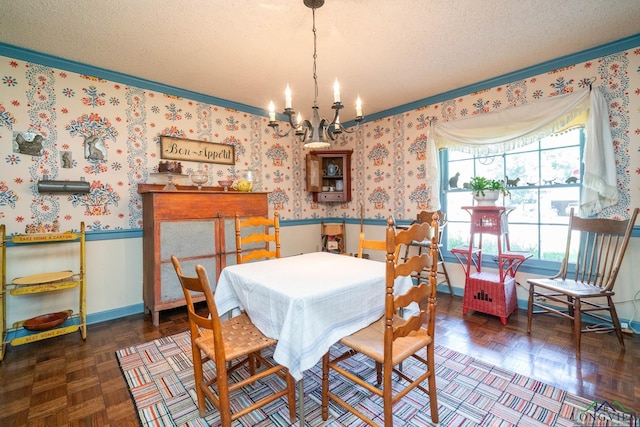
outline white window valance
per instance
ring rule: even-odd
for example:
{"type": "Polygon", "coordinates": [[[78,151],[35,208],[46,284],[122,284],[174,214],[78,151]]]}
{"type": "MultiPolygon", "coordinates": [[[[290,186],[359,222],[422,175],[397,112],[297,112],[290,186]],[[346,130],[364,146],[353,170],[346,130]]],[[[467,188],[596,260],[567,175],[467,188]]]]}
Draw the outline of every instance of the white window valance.
{"type": "MultiPolygon", "coordinates": [[[[605,208],[617,204],[618,196],[616,182],[615,153],[609,125],[609,117],[606,102],[598,88],[548,98],[515,107],[458,120],[434,124],[427,148],[427,170],[431,169],[434,173],[428,173],[427,178],[435,176],[439,177],[437,159],[430,156],[438,149],[447,149],[467,152],[474,154],[500,154],[536,142],[540,139],[553,134],[564,128],[578,116],[589,110],[589,114],[585,128],[586,136],[583,160],[585,167],[580,207],[581,215],[586,216],[597,214],[605,208]]],[[[439,207],[439,178],[435,188],[436,181],[427,181],[432,197],[432,207],[439,207]]]]}
{"type": "Polygon", "coordinates": [[[571,93],[521,105],[503,110],[482,114],[459,120],[434,124],[434,132],[435,140],[438,148],[468,152],[474,154],[495,154],[502,153],[537,141],[556,132],[564,127],[579,115],[589,108],[589,91],[585,90],[575,93],[571,93]]]}

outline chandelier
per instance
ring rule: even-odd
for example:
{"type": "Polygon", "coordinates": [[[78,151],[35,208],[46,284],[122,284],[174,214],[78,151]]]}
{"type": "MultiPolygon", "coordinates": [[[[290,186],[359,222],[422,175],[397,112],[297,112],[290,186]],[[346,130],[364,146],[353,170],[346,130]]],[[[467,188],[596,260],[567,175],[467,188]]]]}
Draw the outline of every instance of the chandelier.
{"type": "MultiPolygon", "coordinates": [[[[349,131],[340,124],[339,111],[345,107],[340,100],[340,88],[336,78],[334,85],[334,101],[331,108],[335,111],[332,122],[320,117],[318,103],[318,87],[316,70],[317,44],[315,17],[315,10],[319,8],[324,4],[324,0],[303,0],[304,4],[312,9],[314,50],[313,55],[313,76],[315,92],[311,121],[307,120],[302,121],[302,116],[298,114],[295,123],[292,117],[296,114],[292,107],[291,91],[288,84],[285,91],[285,109],[283,114],[287,116],[290,128],[286,133],[280,133],[279,124],[276,120],[275,107],[272,101],[269,105],[269,126],[273,128],[277,137],[286,137],[292,130],[306,148],[325,148],[330,146],[329,139],[335,142],[335,136],[343,132],[352,133],[358,128],[349,131]]],[[[358,95],[356,103],[356,116],[355,121],[357,125],[363,120],[361,100],[358,95]]]]}

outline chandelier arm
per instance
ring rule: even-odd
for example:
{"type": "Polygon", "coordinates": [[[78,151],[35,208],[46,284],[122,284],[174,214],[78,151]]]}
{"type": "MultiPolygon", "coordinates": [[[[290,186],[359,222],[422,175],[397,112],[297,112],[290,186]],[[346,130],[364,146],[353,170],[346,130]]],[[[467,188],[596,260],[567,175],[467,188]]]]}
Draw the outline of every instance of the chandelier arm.
{"type": "Polygon", "coordinates": [[[290,127],[286,133],[282,133],[279,128],[279,123],[276,121],[269,121],[268,126],[273,128],[276,137],[280,138],[287,137],[294,130],[294,135],[299,136],[303,135],[304,132],[302,128],[301,124],[294,124],[292,118],[295,114],[294,110],[290,108],[286,108],[283,114],[288,115],[288,120],[290,127]]]}
{"type": "Polygon", "coordinates": [[[296,131],[295,135],[299,137],[300,137],[300,141],[304,143],[306,140],[312,127],[311,126],[311,122],[310,124],[309,120],[304,120],[296,131]]]}
{"type": "Polygon", "coordinates": [[[293,116],[295,115],[295,111],[291,108],[286,108],[283,113],[284,114],[288,116],[288,121],[292,129],[296,129],[296,130],[300,127],[300,123],[294,123],[293,120],[293,116]]]}
{"type": "Polygon", "coordinates": [[[327,134],[331,140],[335,141],[335,137],[334,135],[342,133],[343,128],[339,121],[339,111],[344,107],[342,103],[338,102],[334,102],[331,108],[335,110],[334,119],[327,125],[326,130],[327,134]]]}
{"type": "Polygon", "coordinates": [[[346,133],[351,134],[355,132],[359,129],[359,124],[355,125],[357,126],[351,130],[349,130],[340,124],[341,132],[342,132],[346,133]]]}
{"type": "Polygon", "coordinates": [[[279,128],[279,124],[276,122],[269,122],[268,126],[273,128],[274,133],[276,137],[281,138],[285,137],[289,135],[293,129],[294,128],[291,128],[285,133],[280,132],[279,128]]]}
{"type": "Polygon", "coordinates": [[[357,132],[360,127],[360,122],[364,119],[363,116],[359,116],[354,119],[356,123],[355,127],[351,130],[349,130],[342,125],[342,123],[338,124],[340,128],[340,132],[333,132],[337,133],[344,132],[350,134],[357,132]]]}

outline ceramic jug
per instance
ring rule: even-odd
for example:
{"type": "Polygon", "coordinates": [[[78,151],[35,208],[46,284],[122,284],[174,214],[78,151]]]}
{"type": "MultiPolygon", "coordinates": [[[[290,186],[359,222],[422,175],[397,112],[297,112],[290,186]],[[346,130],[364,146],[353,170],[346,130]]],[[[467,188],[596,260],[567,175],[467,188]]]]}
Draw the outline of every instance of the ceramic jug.
{"type": "Polygon", "coordinates": [[[327,171],[329,176],[334,176],[338,174],[339,172],[338,166],[335,163],[331,162],[327,165],[327,171]]]}

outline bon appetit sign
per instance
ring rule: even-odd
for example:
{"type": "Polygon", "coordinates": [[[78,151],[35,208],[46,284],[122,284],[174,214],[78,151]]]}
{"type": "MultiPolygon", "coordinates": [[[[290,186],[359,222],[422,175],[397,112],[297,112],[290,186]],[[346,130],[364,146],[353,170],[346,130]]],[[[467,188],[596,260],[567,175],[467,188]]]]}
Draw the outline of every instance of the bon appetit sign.
{"type": "Polygon", "coordinates": [[[201,162],[231,165],[235,165],[234,146],[230,145],[171,137],[161,136],[161,150],[160,157],[164,159],[201,162]]]}

